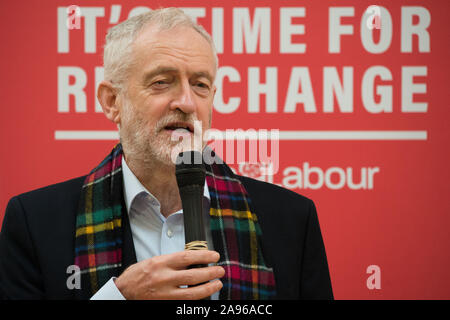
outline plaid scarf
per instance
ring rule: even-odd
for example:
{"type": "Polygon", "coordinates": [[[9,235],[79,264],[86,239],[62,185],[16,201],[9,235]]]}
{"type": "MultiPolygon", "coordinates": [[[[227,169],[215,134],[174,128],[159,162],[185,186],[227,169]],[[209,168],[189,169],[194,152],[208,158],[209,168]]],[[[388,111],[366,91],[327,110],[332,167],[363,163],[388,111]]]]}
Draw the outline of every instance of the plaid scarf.
{"type": "MultiPolygon", "coordinates": [[[[219,299],[275,299],[275,283],[272,269],[265,264],[261,250],[261,231],[255,213],[250,210],[251,201],[244,187],[227,165],[214,163],[206,166],[207,172],[206,180],[211,197],[210,212],[210,226],[214,248],[222,256],[217,264],[224,267],[225,275],[221,280],[224,284],[219,295],[219,299]]],[[[80,269],[82,290],[77,290],[80,298],[89,298],[113,276],[118,277],[122,269],[122,215],[127,214],[123,201],[122,148],[119,143],[112,151],[87,177],[83,186],[76,221],[75,250],[75,263],[80,269]]]]}

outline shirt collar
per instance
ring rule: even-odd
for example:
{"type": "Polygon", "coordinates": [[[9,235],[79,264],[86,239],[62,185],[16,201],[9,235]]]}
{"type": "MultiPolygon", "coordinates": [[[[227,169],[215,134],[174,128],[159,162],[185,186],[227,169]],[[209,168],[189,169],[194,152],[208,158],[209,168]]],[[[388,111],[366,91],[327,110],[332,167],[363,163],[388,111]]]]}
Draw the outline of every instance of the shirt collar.
{"type": "MultiPolygon", "coordinates": [[[[127,212],[130,212],[130,208],[133,201],[136,196],[141,193],[144,192],[149,195],[151,199],[155,200],[158,205],[159,202],[141,183],[131,170],[126,163],[124,155],[122,159],[123,187],[124,185],[124,196],[127,209],[127,212]]],[[[209,190],[207,186],[206,180],[205,179],[204,191],[204,195],[210,202],[210,195],[209,190]]]]}

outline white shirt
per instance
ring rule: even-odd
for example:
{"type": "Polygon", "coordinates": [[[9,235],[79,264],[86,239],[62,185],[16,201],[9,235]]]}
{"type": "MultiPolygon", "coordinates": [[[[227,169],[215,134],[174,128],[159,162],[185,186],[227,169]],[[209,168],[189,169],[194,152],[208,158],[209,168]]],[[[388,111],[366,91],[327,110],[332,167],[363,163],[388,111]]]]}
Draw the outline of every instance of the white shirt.
{"type": "MultiPolygon", "coordinates": [[[[122,166],[124,193],[124,197],[129,217],[131,231],[136,254],[137,262],[156,256],[166,254],[172,253],[184,250],[185,243],[183,211],[181,210],[169,215],[167,218],[163,216],[160,210],[160,203],[140,182],[127,165],[124,158],[122,158],[122,166]]],[[[111,278],[108,282],[101,287],[91,298],[91,300],[123,300],[125,299],[115,285],[114,280],[116,278],[111,278]]],[[[209,226],[209,216],[210,196],[208,188],[205,180],[204,195],[204,214],[205,234],[209,249],[213,250],[211,233],[209,226]]],[[[218,291],[212,295],[211,299],[218,300],[218,291]]]]}

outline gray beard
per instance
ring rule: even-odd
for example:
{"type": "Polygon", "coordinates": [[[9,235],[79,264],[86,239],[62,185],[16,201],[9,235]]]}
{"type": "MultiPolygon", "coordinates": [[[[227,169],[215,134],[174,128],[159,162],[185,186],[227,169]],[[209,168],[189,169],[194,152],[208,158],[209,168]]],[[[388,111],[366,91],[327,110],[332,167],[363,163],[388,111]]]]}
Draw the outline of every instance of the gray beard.
{"type": "MultiPolygon", "coordinates": [[[[153,128],[149,128],[144,119],[137,114],[125,98],[122,115],[122,120],[126,127],[126,131],[119,127],[119,134],[123,149],[127,159],[138,162],[146,168],[150,168],[156,164],[169,167],[174,167],[175,159],[172,157],[183,151],[183,145],[182,141],[171,141],[171,137],[165,134],[164,129],[169,122],[180,121],[194,123],[197,118],[192,114],[186,114],[179,111],[166,115],[157,122],[153,128]]],[[[206,144],[201,140],[200,148],[203,150],[206,144]]],[[[193,134],[190,139],[193,140],[193,134]]]]}

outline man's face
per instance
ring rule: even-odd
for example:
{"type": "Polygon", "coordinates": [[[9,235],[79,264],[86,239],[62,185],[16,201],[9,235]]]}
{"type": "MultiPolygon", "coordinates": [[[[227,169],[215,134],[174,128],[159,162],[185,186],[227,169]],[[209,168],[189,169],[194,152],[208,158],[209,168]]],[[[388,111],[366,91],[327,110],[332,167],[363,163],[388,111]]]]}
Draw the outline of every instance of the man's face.
{"type": "Polygon", "coordinates": [[[172,138],[175,128],[180,135],[189,135],[193,141],[194,120],[200,121],[203,132],[210,128],[213,99],[216,90],[213,83],[215,75],[215,59],[209,44],[200,34],[190,27],[179,27],[172,30],[161,31],[152,26],[148,26],[140,33],[133,44],[133,56],[134,62],[130,70],[128,81],[124,87],[125,93],[122,97],[122,107],[120,113],[120,134],[125,153],[127,157],[142,161],[159,161],[165,163],[171,163],[171,154],[174,147],[180,148],[180,143],[172,138]]]}

